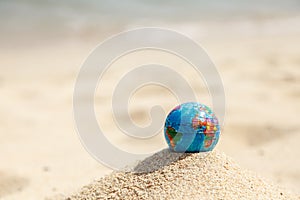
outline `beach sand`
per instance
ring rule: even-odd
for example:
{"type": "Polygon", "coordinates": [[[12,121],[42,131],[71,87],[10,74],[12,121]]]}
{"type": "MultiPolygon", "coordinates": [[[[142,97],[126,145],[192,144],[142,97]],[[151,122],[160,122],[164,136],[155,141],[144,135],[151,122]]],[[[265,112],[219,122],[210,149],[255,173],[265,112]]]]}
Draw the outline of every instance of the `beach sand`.
{"type": "MultiPolygon", "coordinates": [[[[125,191],[125,186],[134,186],[137,182],[151,187],[144,191],[134,187],[126,189],[134,195],[136,191],[145,196],[147,191],[154,194],[156,186],[160,195],[165,196],[176,190],[179,198],[184,188],[191,197],[201,196],[206,197],[221,195],[238,197],[246,194],[254,198],[258,195],[264,199],[269,197],[290,199],[294,197],[278,187],[283,187],[295,194],[300,194],[300,125],[299,121],[300,105],[300,58],[299,54],[300,32],[294,22],[299,22],[299,16],[290,18],[286,17],[280,18],[254,19],[247,22],[238,21],[225,23],[183,24],[161,24],[162,27],[173,29],[188,35],[204,47],[220,72],[224,85],[226,97],[226,116],[220,140],[215,152],[203,160],[197,160],[197,154],[187,156],[183,159],[149,174],[138,175],[115,172],[111,175],[112,169],[105,167],[92,158],[82,146],[78,137],[73,119],[72,98],[75,81],[82,63],[93,48],[105,38],[122,30],[147,25],[143,23],[101,32],[100,37],[88,33],[74,37],[63,37],[40,41],[33,38],[23,38],[24,43],[13,43],[13,41],[4,41],[0,47],[0,91],[1,95],[0,108],[0,198],[6,200],[33,199],[41,199],[72,195],[79,190],[79,196],[101,195],[105,193],[96,194],[96,190],[108,192],[118,195],[125,191]],[[124,189],[116,192],[103,182],[107,182],[124,189]],[[167,182],[168,178],[172,181],[182,181],[182,186],[175,187],[171,182],[167,182]],[[219,151],[224,152],[238,163],[239,167],[219,151]],[[278,186],[265,182],[260,176],[264,177],[278,186]],[[98,179],[108,174],[108,176],[89,185],[94,179],[98,179]],[[225,191],[220,193],[212,193],[215,191],[225,191]],[[161,189],[155,184],[162,184],[161,189]],[[128,179],[134,182],[123,182],[128,179]]],[[[204,83],[195,72],[176,57],[155,52],[146,56],[147,52],[138,52],[116,62],[103,80],[95,96],[96,115],[106,135],[115,146],[130,152],[156,152],[167,147],[162,132],[154,138],[139,141],[123,135],[114,123],[110,107],[112,89],[121,77],[132,66],[151,61],[172,66],[182,74],[196,91],[200,102],[211,105],[209,93],[204,83]]],[[[171,93],[156,86],[137,92],[134,96],[129,109],[134,121],[141,126],[150,123],[149,110],[153,105],[162,105],[167,113],[179,103],[171,93]]]]}
{"type": "Polygon", "coordinates": [[[231,159],[224,154],[219,152],[213,152],[202,155],[204,153],[183,154],[179,157],[177,154],[166,149],[159,152],[139,163],[132,172],[115,172],[82,188],[78,193],[65,199],[71,200],[92,199],[188,199],[221,199],[225,200],[238,199],[259,199],[263,200],[276,199],[300,199],[300,196],[292,195],[285,190],[271,184],[252,172],[242,169],[231,159]]]}

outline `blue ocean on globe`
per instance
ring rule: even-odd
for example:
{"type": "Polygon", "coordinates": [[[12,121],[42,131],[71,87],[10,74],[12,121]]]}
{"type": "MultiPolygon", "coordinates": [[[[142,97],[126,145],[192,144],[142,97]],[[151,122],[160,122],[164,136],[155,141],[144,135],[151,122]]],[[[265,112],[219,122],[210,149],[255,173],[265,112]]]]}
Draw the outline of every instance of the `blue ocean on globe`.
{"type": "Polygon", "coordinates": [[[211,151],[216,145],[219,139],[220,133],[220,128],[218,120],[215,115],[210,108],[203,104],[195,102],[188,102],[180,105],[174,108],[169,114],[166,119],[164,130],[166,140],[171,150],[177,152],[204,152],[211,151]]]}

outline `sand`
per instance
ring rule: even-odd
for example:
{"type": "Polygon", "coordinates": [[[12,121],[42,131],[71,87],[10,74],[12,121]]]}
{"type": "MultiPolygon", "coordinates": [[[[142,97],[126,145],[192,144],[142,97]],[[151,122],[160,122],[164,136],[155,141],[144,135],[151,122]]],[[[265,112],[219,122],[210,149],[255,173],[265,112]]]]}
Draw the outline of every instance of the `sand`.
{"type": "MultiPolygon", "coordinates": [[[[0,138],[0,171],[1,199],[8,200],[31,199],[42,199],[58,194],[71,194],[90,182],[111,172],[111,169],[101,165],[90,156],[81,145],[76,132],[72,112],[72,93],[76,76],[81,63],[99,40],[98,39],[88,44],[76,43],[69,44],[63,43],[23,49],[1,49],[0,60],[1,66],[9,66],[1,71],[0,80],[1,101],[0,106],[0,138]],[[16,177],[26,182],[20,187],[19,181],[13,181],[4,177],[16,177]]],[[[299,124],[300,102],[300,93],[299,80],[300,75],[299,60],[299,35],[293,35],[283,34],[272,38],[266,37],[240,37],[220,39],[199,39],[215,62],[221,74],[226,91],[227,107],[225,124],[220,141],[216,148],[233,158],[244,168],[254,171],[280,185],[300,195],[300,159],[300,128],[299,124]]],[[[152,147],[143,151],[152,152],[166,147],[163,137],[151,140],[146,144],[116,135],[117,129],[111,118],[111,113],[109,109],[102,109],[100,113],[104,119],[103,123],[114,144],[126,150],[134,151],[133,146],[138,148],[138,152],[145,147],[152,147]]],[[[177,104],[172,95],[164,96],[156,96],[157,88],[153,88],[138,96],[131,109],[134,119],[147,120],[149,108],[142,105],[162,104],[169,110],[177,104]]],[[[96,103],[105,107],[111,102],[108,94],[111,89],[110,79],[119,79],[111,76],[103,85],[101,96],[104,100],[96,103]]],[[[197,92],[200,96],[200,102],[206,96],[201,87],[197,92]]],[[[199,88],[199,83],[193,83],[194,88],[199,88]]]]}
{"type": "Polygon", "coordinates": [[[28,184],[28,180],[24,178],[16,176],[17,175],[12,175],[8,173],[4,173],[0,172],[0,197],[6,195],[20,191],[28,184]]]}
{"type": "MultiPolygon", "coordinates": [[[[299,121],[300,105],[300,67],[299,46],[300,42],[299,15],[282,17],[256,18],[244,21],[240,19],[190,23],[143,23],[113,28],[109,27],[110,23],[101,30],[82,30],[92,35],[77,35],[73,32],[67,36],[58,35],[38,41],[37,33],[33,32],[31,38],[22,37],[21,30],[12,30],[23,43],[13,38],[0,38],[0,92],[1,96],[0,107],[0,199],[7,200],[34,199],[72,194],[95,179],[111,173],[112,170],[100,164],[89,155],[81,144],[76,132],[72,108],[72,98],[76,77],[82,63],[96,45],[111,35],[130,28],[145,26],[159,26],[169,28],[184,33],[203,46],[216,65],[223,81],[226,95],[226,114],[225,123],[219,143],[216,149],[231,157],[244,169],[248,169],[295,193],[300,195],[300,125],[299,121]]],[[[178,58],[159,54],[150,54],[143,57],[139,54],[122,59],[114,65],[115,70],[106,76],[96,96],[97,115],[101,117],[100,124],[113,144],[129,152],[155,152],[167,147],[161,131],[160,137],[140,141],[124,136],[116,126],[112,117],[109,107],[111,103],[111,92],[116,82],[122,77],[118,71],[129,71],[130,67],[138,64],[153,63],[167,64],[174,67],[190,81],[197,94],[200,103],[210,104],[210,97],[201,79],[186,65],[178,58]],[[149,59],[139,61],[142,58],[149,59]]],[[[129,108],[134,122],[141,126],[150,124],[149,115],[150,108],[155,105],[162,105],[167,112],[178,104],[173,95],[164,90],[164,95],[160,95],[162,89],[155,87],[144,88],[134,96],[129,108]]],[[[232,174],[231,179],[239,175],[232,174]]],[[[278,195],[278,191],[274,190],[274,195],[278,195]]]]}
{"type": "Polygon", "coordinates": [[[273,199],[300,199],[285,190],[266,181],[254,173],[243,169],[223,153],[214,151],[204,156],[200,153],[188,154],[182,154],[178,159],[178,154],[165,149],[157,153],[143,161],[131,172],[115,172],[84,187],[76,194],[65,199],[70,200],[117,199],[225,199],[231,200],[234,199],[264,199],[268,200],[273,199]]]}

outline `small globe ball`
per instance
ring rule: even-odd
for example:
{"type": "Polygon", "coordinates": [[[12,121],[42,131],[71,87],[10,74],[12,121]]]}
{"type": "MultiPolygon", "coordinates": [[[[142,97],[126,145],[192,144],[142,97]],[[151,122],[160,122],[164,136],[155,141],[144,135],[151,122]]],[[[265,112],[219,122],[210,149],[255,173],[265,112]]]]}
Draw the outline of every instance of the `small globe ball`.
{"type": "Polygon", "coordinates": [[[165,122],[164,131],[165,138],[171,150],[177,152],[204,152],[211,151],[216,145],[219,139],[220,133],[220,126],[218,120],[215,115],[209,107],[200,103],[194,102],[188,102],[180,105],[174,108],[168,115],[165,122]]]}

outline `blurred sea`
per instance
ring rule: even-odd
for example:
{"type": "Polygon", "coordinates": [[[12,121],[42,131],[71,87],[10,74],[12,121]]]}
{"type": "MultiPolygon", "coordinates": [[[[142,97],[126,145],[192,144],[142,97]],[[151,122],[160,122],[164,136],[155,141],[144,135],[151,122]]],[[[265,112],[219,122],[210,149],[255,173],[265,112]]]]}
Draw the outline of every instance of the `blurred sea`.
{"type": "MultiPolygon", "coordinates": [[[[258,21],[276,18],[284,19],[288,18],[288,29],[292,27],[299,31],[296,27],[299,21],[298,14],[300,14],[300,0],[256,0],[252,1],[244,0],[219,0],[215,1],[193,0],[182,1],[178,0],[166,0],[162,1],[154,0],[150,1],[142,0],[102,1],[94,0],[87,1],[81,0],[65,0],[61,1],[45,0],[0,0],[0,20],[2,39],[4,41],[11,38],[18,40],[25,40],[29,38],[44,39],[52,39],[72,37],[84,37],[105,32],[118,32],[129,28],[145,26],[160,26],[172,28],[179,27],[179,30],[183,29],[190,33],[199,32],[198,28],[204,29],[204,36],[207,29],[209,33],[214,33],[214,29],[211,30],[210,24],[224,25],[224,20],[231,31],[237,27],[245,32],[252,30],[252,20],[258,21]],[[235,22],[233,29],[229,22],[235,22]]],[[[283,23],[278,24],[282,30],[286,30],[283,23]]]]}

